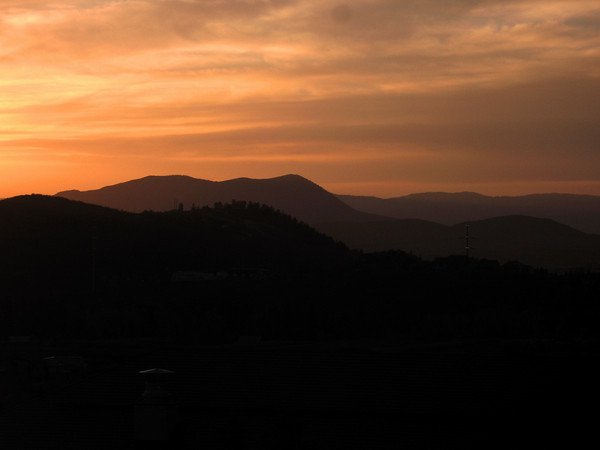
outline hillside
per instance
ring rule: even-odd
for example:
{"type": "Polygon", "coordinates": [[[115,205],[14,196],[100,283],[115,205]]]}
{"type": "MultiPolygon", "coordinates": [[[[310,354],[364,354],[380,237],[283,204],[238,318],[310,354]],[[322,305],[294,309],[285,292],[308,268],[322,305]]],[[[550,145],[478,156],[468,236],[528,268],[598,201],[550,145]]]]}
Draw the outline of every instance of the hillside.
{"type": "Polygon", "coordinates": [[[291,271],[319,266],[321,261],[331,262],[345,255],[346,249],[307,226],[269,207],[242,202],[184,212],[177,211],[134,214],[56,197],[34,195],[17,197],[0,201],[0,268],[3,278],[10,280],[21,279],[28,282],[35,278],[52,279],[54,283],[65,282],[76,284],[89,283],[94,264],[99,278],[111,282],[129,279],[151,279],[170,277],[175,270],[220,270],[235,267],[251,267],[291,271]]]}
{"type": "MultiPolygon", "coordinates": [[[[506,261],[516,260],[529,265],[558,269],[581,267],[600,270],[600,236],[584,233],[551,220],[524,216],[505,216],[485,220],[469,222],[471,255],[476,257],[506,261]]],[[[413,253],[424,258],[431,258],[465,253],[465,223],[449,226],[426,221],[408,219],[359,224],[342,222],[322,224],[318,225],[319,230],[345,243],[351,247],[369,251],[381,251],[395,249],[413,253]]]]}
{"type": "Polygon", "coordinates": [[[218,202],[226,203],[233,200],[257,202],[271,206],[308,223],[313,223],[336,220],[349,221],[378,220],[376,216],[355,210],[316,184],[298,175],[286,175],[280,177],[265,179],[240,178],[219,182],[198,179],[186,176],[151,176],[89,191],[79,191],[75,190],[59,192],[57,196],[132,212],[140,212],[145,210],[166,211],[176,208],[180,202],[186,210],[194,206],[210,206],[218,202]]]}
{"type": "MultiPolygon", "coordinates": [[[[568,330],[569,336],[597,335],[598,275],[582,273],[557,275],[515,264],[504,265],[476,258],[488,257],[562,267],[598,262],[599,239],[548,220],[523,217],[507,217],[471,224],[474,259],[452,257],[429,262],[399,251],[368,254],[352,251],[294,219],[265,206],[243,202],[183,211],[129,213],[54,197],[24,196],[0,201],[0,328],[6,336],[37,336],[55,339],[86,339],[159,337],[233,343],[241,336],[256,336],[268,339],[299,340],[357,339],[392,336],[401,340],[417,340],[528,336],[556,336],[568,330]]],[[[401,248],[427,256],[461,253],[463,226],[453,227],[413,220],[409,221],[333,224],[331,234],[353,245],[369,249],[401,248]],[[385,240],[394,236],[394,244],[385,240]]]]}
{"type": "Polygon", "coordinates": [[[523,215],[551,219],[588,233],[600,234],[600,196],[567,194],[536,194],[521,196],[504,196],[492,197],[470,192],[460,193],[422,193],[386,199],[375,197],[338,195],[338,198],[357,210],[400,219],[421,219],[450,225],[462,222],[511,215],[523,215]]]}

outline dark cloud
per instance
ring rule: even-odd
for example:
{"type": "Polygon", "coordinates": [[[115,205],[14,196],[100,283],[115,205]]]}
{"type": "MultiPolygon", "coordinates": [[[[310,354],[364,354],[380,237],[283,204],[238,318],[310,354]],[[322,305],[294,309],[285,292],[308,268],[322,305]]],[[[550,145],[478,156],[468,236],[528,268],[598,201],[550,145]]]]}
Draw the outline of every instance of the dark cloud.
{"type": "Polygon", "coordinates": [[[564,33],[570,33],[575,36],[582,35],[588,35],[597,37],[600,32],[600,7],[595,11],[591,12],[587,12],[584,14],[573,16],[564,21],[564,25],[568,26],[568,30],[564,33]]]}
{"type": "Polygon", "coordinates": [[[349,22],[352,18],[354,14],[352,8],[348,4],[342,3],[344,4],[339,4],[334,7],[331,11],[331,16],[335,22],[341,23],[345,23],[349,22]]]}

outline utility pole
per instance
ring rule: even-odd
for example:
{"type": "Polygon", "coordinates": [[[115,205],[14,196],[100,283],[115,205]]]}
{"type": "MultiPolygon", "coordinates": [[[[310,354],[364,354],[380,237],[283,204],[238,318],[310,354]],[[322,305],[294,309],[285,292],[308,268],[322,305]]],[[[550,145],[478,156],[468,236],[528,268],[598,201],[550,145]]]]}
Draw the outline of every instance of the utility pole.
{"type": "Polygon", "coordinates": [[[469,229],[469,225],[466,225],[465,228],[465,254],[468,259],[470,255],[470,240],[469,229]]]}
{"type": "Polygon", "coordinates": [[[96,254],[97,234],[97,230],[95,226],[92,232],[92,268],[92,272],[91,287],[92,293],[95,293],[96,289],[96,254]]]}

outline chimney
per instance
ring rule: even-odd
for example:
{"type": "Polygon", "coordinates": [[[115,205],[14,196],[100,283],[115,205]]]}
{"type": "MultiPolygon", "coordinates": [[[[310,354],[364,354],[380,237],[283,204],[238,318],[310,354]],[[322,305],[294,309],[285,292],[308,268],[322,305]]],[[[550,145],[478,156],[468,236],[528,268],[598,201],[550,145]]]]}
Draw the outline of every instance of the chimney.
{"type": "Polygon", "coordinates": [[[164,384],[175,372],[157,368],[137,372],[143,377],[145,384],[145,390],[135,404],[134,428],[133,439],[141,443],[144,442],[148,443],[153,442],[157,444],[161,442],[165,444],[164,448],[168,448],[168,441],[172,441],[174,428],[176,420],[177,405],[171,393],[164,388],[164,384]]]}
{"type": "Polygon", "coordinates": [[[63,367],[62,365],[56,356],[50,356],[42,358],[42,366],[44,382],[46,386],[50,388],[59,386],[63,381],[63,367]]]}

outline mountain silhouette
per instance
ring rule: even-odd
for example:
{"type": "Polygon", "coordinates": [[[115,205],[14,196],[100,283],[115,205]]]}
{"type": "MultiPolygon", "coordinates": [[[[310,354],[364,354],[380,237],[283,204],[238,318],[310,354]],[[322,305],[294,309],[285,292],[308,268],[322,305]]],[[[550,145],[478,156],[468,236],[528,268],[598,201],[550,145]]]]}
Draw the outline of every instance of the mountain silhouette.
{"type": "Polygon", "coordinates": [[[250,267],[291,272],[330,263],[346,257],[347,249],[295,219],[264,205],[237,201],[214,208],[204,208],[186,211],[131,213],[52,196],[31,195],[16,197],[0,201],[0,247],[3,256],[0,262],[0,278],[12,282],[21,275],[31,282],[31,278],[73,283],[88,282],[93,261],[99,272],[108,279],[151,279],[169,277],[177,270],[200,270],[211,271],[239,267],[250,267]]]}
{"type": "Polygon", "coordinates": [[[586,267],[595,269],[600,267],[598,236],[586,232],[600,232],[600,197],[568,194],[540,194],[517,197],[490,197],[471,192],[453,193],[423,193],[388,199],[373,197],[334,195],[298,174],[266,179],[241,178],[218,182],[183,176],[150,176],[90,191],[62,191],[57,196],[129,212],[186,210],[236,200],[265,204],[315,226],[319,230],[352,247],[368,251],[405,250],[427,258],[464,253],[464,230],[466,221],[471,223],[473,255],[502,261],[517,260],[527,264],[552,268],[586,267]]]}
{"type": "Polygon", "coordinates": [[[536,194],[520,196],[501,196],[493,197],[471,192],[451,193],[433,192],[415,194],[387,199],[363,196],[337,195],[341,200],[357,210],[400,219],[421,219],[450,225],[462,222],[511,215],[524,215],[555,220],[585,232],[600,234],[600,196],[568,194],[536,194]]]}
{"type": "Polygon", "coordinates": [[[316,184],[298,175],[288,175],[267,179],[240,178],[218,182],[177,175],[178,176],[151,176],[89,191],[79,191],[75,190],[59,192],[57,196],[132,212],[140,212],[146,210],[163,211],[172,210],[181,202],[184,208],[210,206],[218,202],[226,203],[233,200],[257,202],[271,206],[308,223],[332,221],[361,221],[382,219],[380,217],[355,210],[316,184]]]}
{"type": "Polygon", "coordinates": [[[600,235],[588,234],[549,219],[515,215],[499,217],[449,226],[428,221],[412,219],[358,223],[343,222],[320,224],[318,229],[351,247],[368,251],[403,250],[428,259],[465,253],[465,243],[466,225],[469,225],[471,254],[477,257],[497,260],[502,262],[517,261],[534,266],[558,269],[583,268],[600,270],[600,235]]]}

